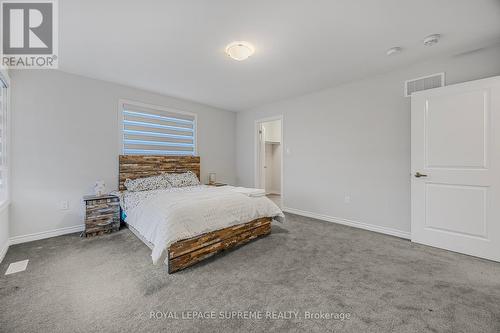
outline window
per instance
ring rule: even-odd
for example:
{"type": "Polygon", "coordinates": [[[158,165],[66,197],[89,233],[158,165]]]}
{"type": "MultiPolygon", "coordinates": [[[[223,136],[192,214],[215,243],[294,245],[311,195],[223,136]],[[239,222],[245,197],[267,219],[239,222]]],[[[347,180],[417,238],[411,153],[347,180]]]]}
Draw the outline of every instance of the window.
{"type": "Polygon", "coordinates": [[[120,136],[122,145],[122,150],[123,154],[130,155],[136,154],[145,155],[196,155],[197,151],[196,142],[196,115],[189,113],[161,107],[139,103],[126,101],[121,101],[121,106],[122,132],[120,136]]]}
{"type": "Polygon", "coordinates": [[[0,73],[0,206],[9,201],[9,196],[8,180],[9,175],[8,161],[9,127],[9,104],[8,77],[1,72],[0,73]]]}

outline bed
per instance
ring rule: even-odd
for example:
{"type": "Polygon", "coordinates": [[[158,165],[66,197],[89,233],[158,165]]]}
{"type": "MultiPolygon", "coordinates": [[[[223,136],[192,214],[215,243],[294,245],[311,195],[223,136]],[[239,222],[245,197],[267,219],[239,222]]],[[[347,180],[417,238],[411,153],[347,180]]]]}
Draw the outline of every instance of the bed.
{"type": "Polygon", "coordinates": [[[119,155],[119,193],[123,220],[130,230],[152,250],[153,263],[164,262],[168,267],[168,272],[173,273],[193,265],[222,251],[234,248],[270,234],[272,219],[284,221],[284,216],[281,210],[265,196],[253,197],[241,189],[229,186],[213,187],[202,185],[137,192],[126,191],[125,181],[159,175],[165,173],[182,173],[190,171],[200,178],[200,157],[193,156],[119,155]]]}

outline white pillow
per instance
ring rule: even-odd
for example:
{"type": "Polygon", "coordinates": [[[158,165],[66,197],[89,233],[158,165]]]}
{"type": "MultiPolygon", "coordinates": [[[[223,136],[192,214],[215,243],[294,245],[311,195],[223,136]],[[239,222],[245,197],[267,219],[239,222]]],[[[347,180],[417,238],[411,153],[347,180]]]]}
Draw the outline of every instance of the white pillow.
{"type": "Polygon", "coordinates": [[[187,171],[189,172],[181,173],[167,173],[166,172],[165,177],[168,181],[172,187],[178,187],[195,186],[200,185],[200,183],[196,174],[191,171],[187,171]]]}

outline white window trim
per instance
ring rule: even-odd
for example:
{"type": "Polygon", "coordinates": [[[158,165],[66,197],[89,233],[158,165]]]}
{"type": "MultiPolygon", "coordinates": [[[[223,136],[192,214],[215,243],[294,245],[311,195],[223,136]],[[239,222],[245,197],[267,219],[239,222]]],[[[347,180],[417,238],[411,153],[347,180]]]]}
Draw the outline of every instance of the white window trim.
{"type": "Polygon", "coordinates": [[[122,156],[124,154],[123,135],[123,113],[125,104],[133,105],[139,107],[148,108],[161,111],[186,115],[194,117],[194,130],[193,134],[194,138],[194,156],[198,156],[198,140],[197,142],[198,135],[197,131],[198,125],[198,115],[195,113],[185,111],[173,108],[151,104],[125,99],[119,99],[118,114],[118,139],[119,151],[122,156]]]}
{"type": "Polygon", "coordinates": [[[10,204],[11,200],[11,186],[10,188],[11,180],[11,141],[11,83],[10,78],[7,71],[4,67],[0,67],[0,79],[6,83],[8,88],[7,91],[6,102],[5,104],[7,109],[6,110],[7,121],[6,126],[6,141],[5,145],[6,153],[5,151],[7,164],[6,165],[6,175],[4,180],[5,188],[5,200],[0,202],[0,212],[7,208],[10,204]]]}

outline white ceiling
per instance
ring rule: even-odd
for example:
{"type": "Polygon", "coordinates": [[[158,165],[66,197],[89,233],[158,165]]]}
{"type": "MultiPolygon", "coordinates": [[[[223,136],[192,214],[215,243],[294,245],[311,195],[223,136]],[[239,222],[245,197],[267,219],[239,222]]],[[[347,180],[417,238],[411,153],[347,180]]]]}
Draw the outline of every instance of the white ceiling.
{"type": "Polygon", "coordinates": [[[238,111],[393,69],[433,57],[465,51],[486,45],[500,39],[500,0],[254,0],[250,1],[232,0],[60,0],[60,69],[94,78],[106,80],[195,101],[229,110],[238,111]],[[253,43],[257,49],[255,55],[243,62],[234,61],[224,54],[225,45],[234,40],[243,40],[253,43]],[[433,33],[440,33],[444,36],[439,44],[431,48],[422,46],[422,38],[433,33]],[[387,58],[384,51],[393,46],[401,46],[405,51],[399,55],[387,58]]]}

